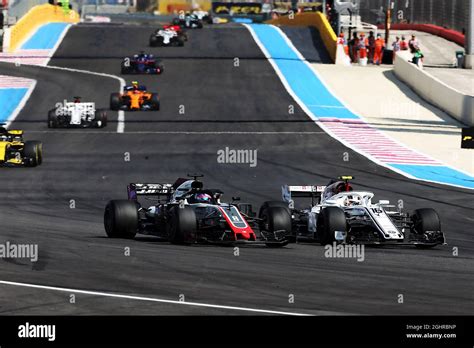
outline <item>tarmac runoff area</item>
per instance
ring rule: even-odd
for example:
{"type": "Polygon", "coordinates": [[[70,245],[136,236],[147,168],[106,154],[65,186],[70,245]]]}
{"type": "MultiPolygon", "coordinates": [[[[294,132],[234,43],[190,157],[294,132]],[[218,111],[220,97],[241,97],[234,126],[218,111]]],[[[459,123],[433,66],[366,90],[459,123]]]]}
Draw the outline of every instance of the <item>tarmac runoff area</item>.
{"type": "Polygon", "coordinates": [[[312,64],[313,69],[318,72],[324,81],[337,96],[356,113],[362,116],[367,122],[403,144],[454,168],[474,175],[474,151],[467,149],[461,149],[461,124],[439,109],[426,102],[421,98],[406,85],[397,79],[391,67],[375,67],[371,68],[355,66],[347,67],[332,65],[312,64]]]}

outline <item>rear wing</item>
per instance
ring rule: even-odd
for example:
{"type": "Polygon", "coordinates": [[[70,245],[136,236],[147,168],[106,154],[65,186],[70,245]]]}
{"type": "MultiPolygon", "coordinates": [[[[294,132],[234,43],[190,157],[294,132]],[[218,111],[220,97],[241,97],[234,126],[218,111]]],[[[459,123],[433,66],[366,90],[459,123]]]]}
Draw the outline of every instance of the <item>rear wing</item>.
{"type": "Polygon", "coordinates": [[[284,185],[282,188],[282,199],[286,202],[291,203],[293,198],[311,198],[312,200],[315,198],[320,197],[325,190],[327,186],[306,185],[308,186],[295,186],[284,185]]]}
{"type": "Polygon", "coordinates": [[[172,184],[168,184],[154,183],[155,184],[147,183],[131,183],[127,186],[128,198],[130,200],[137,200],[138,196],[171,196],[175,191],[172,184]]]}

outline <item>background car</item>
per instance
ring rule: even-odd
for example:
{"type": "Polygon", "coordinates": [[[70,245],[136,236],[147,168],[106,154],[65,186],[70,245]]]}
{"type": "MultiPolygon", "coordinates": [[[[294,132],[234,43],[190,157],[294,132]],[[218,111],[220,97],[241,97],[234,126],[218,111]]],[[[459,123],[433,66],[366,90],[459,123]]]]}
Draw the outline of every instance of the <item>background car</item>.
{"type": "Polygon", "coordinates": [[[170,28],[160,29],[155,32],[150,36],[149,43],[151,47],[164,46],[184,46],[185,39],[184,36],[175,30],[170,28]]]}
{"type": "Polygon", "coordinates": [[[39,141],[23,141],[23,130],[8,130],[2,126],[0,126],[0,166],[20,166],[35,167],[42,164],[42,143],[39,141]]]}
{"type": "Polygon", "coordinates": [[[175,25],[178,25],[185,28],[198,29],[204,28],[203,27],[203,23],[198,14],[191,14],[187,13],[174,18],[172,23],[175,25]]]}
{"type": "Polygon", "coordinates": [[[132,87],[134,86],[126,86],[123,91],[123,93],[112,93],[110,97],[110,110],[124,110],[135,111],[140,110],[145,111],[160,110],[160,102],[158,94],[154,93],[148,92],[145,86],[132,87]]]}
{"type": "Polygon", "coordinates": [[[75,97],[74,101],[70,102],[65,101],[56,104],[55,108],[51,109],[48,113],[48,128],[104,128],[107,124],[107,114],[105,110],[95,108],[95,103],[91,102],[81,102],[80,97],[75,97]]]}
{"type": "Polygon", "coordinates": [[[163,73],[164,69],[164,65],[159,59],[155,58],[152,54],[147,54],[143,52],[134,55],[131,57],[125,57],[121,64],[121,74],[159,74],[163,73]]]}

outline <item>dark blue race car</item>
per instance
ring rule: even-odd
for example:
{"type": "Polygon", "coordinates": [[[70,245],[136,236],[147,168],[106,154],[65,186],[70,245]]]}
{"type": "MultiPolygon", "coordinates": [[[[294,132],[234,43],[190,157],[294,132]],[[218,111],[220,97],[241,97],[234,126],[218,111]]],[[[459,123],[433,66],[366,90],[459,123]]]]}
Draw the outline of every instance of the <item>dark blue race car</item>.
{"type": "Polygon", "coordinates": [[[136,54],[132,57],[127,57],[123,59],[121,66],[121,74],[161,74],[164,70],[164,65],[160,60],[155,58],[152,54],[148,54],[141,52],[142,53],[136,54]]]}

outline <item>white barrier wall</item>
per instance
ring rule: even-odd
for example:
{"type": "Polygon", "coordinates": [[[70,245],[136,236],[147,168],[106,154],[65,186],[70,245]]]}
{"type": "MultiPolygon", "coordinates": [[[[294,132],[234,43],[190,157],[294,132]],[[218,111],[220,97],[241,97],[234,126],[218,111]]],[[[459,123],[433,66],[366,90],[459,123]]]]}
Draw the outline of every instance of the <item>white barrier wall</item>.
{"type": "Polygon", "coordinates": [[[461,122],[470,126],[474,126],[474,97],[465,94],[447,85],[438,79],[408,61],[413,57],[409,52],[398,52],[394,65],[394,70],[397,77],[404,82],[423,98],[429,102],[443,110],[461,122]]]}

